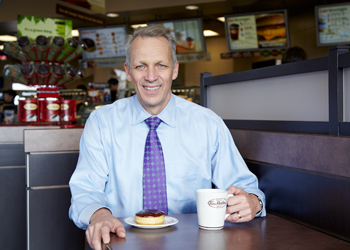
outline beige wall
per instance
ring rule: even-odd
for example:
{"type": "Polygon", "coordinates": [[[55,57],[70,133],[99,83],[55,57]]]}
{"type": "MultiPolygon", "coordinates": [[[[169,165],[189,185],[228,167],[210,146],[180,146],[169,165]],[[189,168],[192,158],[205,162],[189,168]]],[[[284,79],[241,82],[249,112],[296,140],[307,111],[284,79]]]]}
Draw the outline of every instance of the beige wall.
{"type": "Polygon", "coordinates": [[[317,47],[315,16],[314,11],[310,11],[308,12],[302,13],[289,18],[289,31],[291,39],[291,46],[298,46],[303,48],[307,53],[308,59],[312,59],[317,58],[324,57],[328,56],[328,46],[317,47]]]}
{"type": "Polygon", "coordinates": [[[227,46],[226,42],[225,37],[210,37],[206,39],[206,44],[207,52],[211,52],[211,61],[203,62],[190,63],[186,63],[184,67],[185,81],[185,86],[200,86],[200,73],[205,72],[210,72],[214,75],[219,75],[228,73],[232,73],[233,69],[233,59],[221,59],[220,54],[227,51],[227,46]]]}
{"type": "Polygon", "coordinates": [[[111,76],[110,72],[111,72],[110,68],[94,68],[93,70],[94,78],[94,82],[99,83],[105,83],[109,80],[111,76]]]}

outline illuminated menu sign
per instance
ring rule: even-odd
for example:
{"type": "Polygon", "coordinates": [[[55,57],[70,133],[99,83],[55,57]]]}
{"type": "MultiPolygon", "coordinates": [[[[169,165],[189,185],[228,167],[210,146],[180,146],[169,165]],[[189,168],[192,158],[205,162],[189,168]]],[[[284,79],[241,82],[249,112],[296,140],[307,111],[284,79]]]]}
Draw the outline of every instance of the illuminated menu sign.
{"type": "Polygon", "coordinates": [[[101,28],[89,28],[79,29],[79,39],[84,41],[87,45],[88,49],[83,53],[83,58],[86,59],[112,58],[115,57],[126,57],[126,52],[124,46],[124,40],[126,35],[126,31],[125,26],[113,26],[115,27],[101,28]]]}
{"type": "Polygon", "coordinates": [[[270,49],[277,49],[289,47],[286,11],[284,10],[271,12],[259,13],[240,15],[233,15],[225,16],[225,23],[226,35],[228,46],[230,52],[240,51],[270,49]]]}
{"type": "Polygon", "coordinates": [[[341,5],[321,6],[316,6],[316,12],[317,34],[318,46],[327,45],[332,45],[348,43],[350,42],[350,4],[345,5],[341,5]]]}

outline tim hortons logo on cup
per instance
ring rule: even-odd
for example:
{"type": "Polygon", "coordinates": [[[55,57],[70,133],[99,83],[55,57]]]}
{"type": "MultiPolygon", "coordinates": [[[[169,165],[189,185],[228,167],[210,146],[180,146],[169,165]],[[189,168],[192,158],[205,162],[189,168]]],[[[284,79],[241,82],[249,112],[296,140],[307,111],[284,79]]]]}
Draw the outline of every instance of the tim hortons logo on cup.
{"type": "Polygon", "coordinates": [[[224,198],[215,198],[210,200],[209,199],[208,204],[209,206],[215,208],[221,208],[226,206],[226,199],[224,198]]]}

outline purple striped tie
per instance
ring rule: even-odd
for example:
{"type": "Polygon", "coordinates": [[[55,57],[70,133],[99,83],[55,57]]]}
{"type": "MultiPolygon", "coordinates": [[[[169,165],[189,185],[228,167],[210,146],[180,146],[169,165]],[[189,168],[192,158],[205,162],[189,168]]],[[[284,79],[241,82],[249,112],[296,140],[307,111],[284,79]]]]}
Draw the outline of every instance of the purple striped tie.
{"type": "Polygon", "coordinates": [[[154,209],[162,211],[167,215],[168,213],[167,199],[166,184],[166,177],[165,170],[163,153],[161,144],[158,137],[156,130],[159,125],[162,121],[157,117],[150,117],[145,120],[150,129],[146,140],[144,157],[143,170],[143,209],[154,209]]]}

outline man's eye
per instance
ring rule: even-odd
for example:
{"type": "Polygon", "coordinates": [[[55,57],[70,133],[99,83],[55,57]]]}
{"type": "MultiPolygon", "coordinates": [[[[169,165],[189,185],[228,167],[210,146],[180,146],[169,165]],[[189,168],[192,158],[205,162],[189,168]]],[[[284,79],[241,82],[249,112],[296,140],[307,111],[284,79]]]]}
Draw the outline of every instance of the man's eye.
{"type": "Polygon", "coordinates": [[[168,66],[161,64],[159,64],[159,67],[163,68],[168,66]]]}

